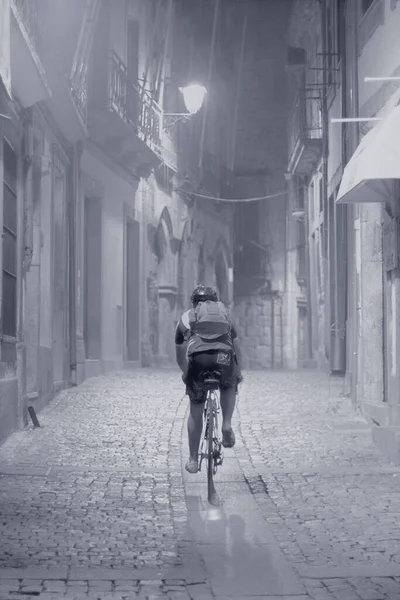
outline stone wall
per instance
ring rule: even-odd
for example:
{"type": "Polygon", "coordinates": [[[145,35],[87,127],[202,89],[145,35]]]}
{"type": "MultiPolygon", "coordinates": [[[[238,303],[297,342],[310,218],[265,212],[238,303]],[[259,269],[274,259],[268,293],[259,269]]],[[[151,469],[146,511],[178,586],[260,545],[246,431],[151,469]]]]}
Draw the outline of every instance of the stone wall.
{"type": "Polygon", "coordinates": [[[175,366],[174,334],[176,325],[182,312],[190,308],[190,297],[194,287],[199,283],[216,286],[218,282],[225,288],[218,291],[230,303],[232,299],[226,292],[227,271],[232,264],[231,233],[231,208],[227,205],[222,209],[217,209],[215,203],[187,205],[184,198],[173,191],[168,193],[161,189],[153,177],[140,183],[138,198],[141,205],[140,217],[142,225],[143,245],[143,279],[144,284],[142,310],[142,365],[175,366]],[[224,267],[225,273],[220,272],[224,267]]]}
{"type": "Polygon", "coordinates": [[[255,296],[240,297],[236,298],[233,314],[243,354],[243,369],[263,369],[284,367],[283,345],[282,332],[285,322],[284,312],[281,301],[278,297],[269,295],[265,296],[255,296]]]}

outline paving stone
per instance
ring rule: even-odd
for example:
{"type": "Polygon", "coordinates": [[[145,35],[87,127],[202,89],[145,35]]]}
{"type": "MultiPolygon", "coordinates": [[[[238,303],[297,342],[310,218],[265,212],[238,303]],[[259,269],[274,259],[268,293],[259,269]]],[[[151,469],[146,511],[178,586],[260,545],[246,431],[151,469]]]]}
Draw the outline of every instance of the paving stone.
{"type": "Polygon", "coordinates": [[[43,583],[44,589],[45,591],[50,592],[65,592],[66,590],[66,583],[61,581],[44,581],[43,583]]]}
{"type": "MultiPolygon", "coordinates": [[[[22,590],[19,579],[28,591],[35,591],[44,583],[42,596],[67,592],[64,598],[143,597],[144,593],[165,597],[202,600],[208,596],[207,577],[189,522],[181,466],[181,434],[185,435],[184,452],[188,451],[184,416],[187,404],[178,372],[171,371],[133,370],[88,380],[81,386],[64,392],[41,414],[42,430],[17,432],[0,447],[1,480],[0,495],[3,517],[0,527],[0,595],[22,590]]],[[[225,477],[237,458],[240,467],[232,479],[231,498],[240,493],[234,483],[253,493],[254,509],[262,514],[285,555],[303,577],[308,596],[314,600],[353,600],[354,594],[365,600],[392,600],[400,595],[400,554],[395,552],[400,539],[398,486],[400,469],[389,463],[374,446],[364,422],[353,415],[346,399],[338,397],[338,382],[331,386],[327,375],[311,371],[285,372],[267,371],[246,374],[233,424],[238,437],[234,451],[227,451],[220,478],[225,477]]],[[[245,509],[237,505],[238,514],[245,509]]]]}
{"type": "Polygon", "coordinates": [[[374,588],[367,579],[368,575],[383,575],[389,578],[398,574],[393,546],[400,537],[400,527],[397,517],[400,507],[400,499],[397,492],[400,469],[389,463],[374,445],[365,423],[354,414],[347,398],[340,398],[335,387],[331,386],[327,375],[311,371],[283,373],[270,371],[266,373],[249,374],[242,386],[236,419],[240,424],[235,451],[244,473],[254,480],[258,478],[260,490],[254,498],[285,553],[296,566],[300,574],[322,579],[331,573],[342,580],[342,587],[309,587],[309,580],[305,580],[307,591],[314,600],[329,600],[340,594],[344,600],[346,593],[351,598],[358,594],[378,598],[390,596],[383,586],[374,588]],[[365,587],[352,587],[347,579],[358,573],[364,576],[365,587]]]}
{"type": "Polygon", "coordinates": [[[190,529],[184,500],[185,496],[181,467],[180,442],[188,399],[183,397],[183,387],[178,371],[132,370],[91,379],[76,388],[63,391],[54,402],[41,413],[42,430],[17,432],[0,447],[0,464],[8,485],[0,487],[0,502],[4,510],[4,519],[0,524],[0,580],[31,579],[34,586],[41,580],[46,581],[46,594],[66,589],[56,582],[68,579],[67,595],[88,597],[102,594],[126,592],[135,595],[140,589],[137,582],[141,580],[154,584],[147,592],[158,595],[163,585],[163,578],[185,580],[186,574],[203,570],[200,556],[192,542],[191,563],[181,567],[186,549],[179,546],[179,541],[190,529]],[[55,585],[47,584],[48,580],[56,580],[55,585]],[[114,592],[111,581],[117,582],[114,592]]]}

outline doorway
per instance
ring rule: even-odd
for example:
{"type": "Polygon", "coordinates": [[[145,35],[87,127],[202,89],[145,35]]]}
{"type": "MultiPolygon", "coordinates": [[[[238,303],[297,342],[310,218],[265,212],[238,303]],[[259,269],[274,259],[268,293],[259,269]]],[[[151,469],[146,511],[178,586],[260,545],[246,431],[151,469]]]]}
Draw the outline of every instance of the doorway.
{"type": "Polygon", "coordinates": [[[66,184],[65,173],[56,167],[54,179],[53,198],[53,310],[52,320],[53,350],[52,354],[53,360],[53,380],[55,384],[63,381],[65,377],[65,367],[68,349],[66,328],[67,322],[67,300],[68,296],[67,283],[68,265],[66,253],[66,233],[65,229],[66,221],[65,211],[66,201],[66,184]]]}
{"type": "Polygon", "coordinates": [[[126,349],[128,361],[139,361],[140,357],[140,235],[139,222],[130,219],[126,224],[126,349]]]}
{"type": "Polygon", "coordinates": [[[85,354],[86,359],[101,359],[101,347],[102,337],[101,333],[102,295],[101,291],[102,273],[102,210],[101,198],[85,197],[84,222],[84,324],[85,354]]]}

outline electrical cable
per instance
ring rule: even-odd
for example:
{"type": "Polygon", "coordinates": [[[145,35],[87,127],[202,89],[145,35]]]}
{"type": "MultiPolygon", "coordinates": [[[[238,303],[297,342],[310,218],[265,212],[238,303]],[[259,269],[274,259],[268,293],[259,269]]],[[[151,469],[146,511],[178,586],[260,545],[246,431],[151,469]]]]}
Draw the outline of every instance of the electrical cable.
{"type": "MultiPolygon", "coordinates": [[[[276,193],[263,196],[259,197],[239,198],[223,198],[212,196],[205,195],[188,191],[183,189],[178,189],[175,191],[180,192],[189,193],[189,195],[200,198],[222,202],[234,202],[232,203],[244,202],[261,201],[270,199],[285,195],[288,193],[287,190],[284,190],[276,193]]],[[[301,186],[294,191],[300,191],[301,189],[305,189],[305,186],[301,186]]]]}

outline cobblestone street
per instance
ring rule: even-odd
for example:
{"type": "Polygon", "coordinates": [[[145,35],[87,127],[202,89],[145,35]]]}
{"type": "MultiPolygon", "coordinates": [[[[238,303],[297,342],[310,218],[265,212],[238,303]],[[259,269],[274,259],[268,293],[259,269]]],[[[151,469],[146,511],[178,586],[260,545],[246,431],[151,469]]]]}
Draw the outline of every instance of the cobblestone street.
{"type": "Polygon", "coordinates": [[[183,396],[183,388],[177,371],[140,370],[87,380],[82,386],[64,392],[38,416],[42,427],[13,434],[0,449],[0,599],[119,598],[205,600],[235,598],[370,600],[400,599],[400,498],[398,493],[400,469],[390,464],[373,445],[369,425],[352,413],[347,400],[340,397],[341,383],[316,372],[249,372],[241,389],[234,425],[237,435],[236,448],[225,452],[225,461],[216,478],[224,508],[211,512],[206,503],[205,472],[193,477],[182,471],[182,461],[187,459],[186,420],[187,398],[183,396]]]}

